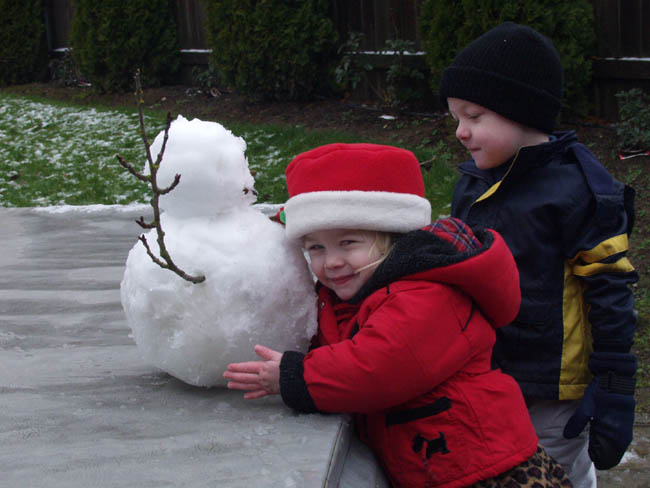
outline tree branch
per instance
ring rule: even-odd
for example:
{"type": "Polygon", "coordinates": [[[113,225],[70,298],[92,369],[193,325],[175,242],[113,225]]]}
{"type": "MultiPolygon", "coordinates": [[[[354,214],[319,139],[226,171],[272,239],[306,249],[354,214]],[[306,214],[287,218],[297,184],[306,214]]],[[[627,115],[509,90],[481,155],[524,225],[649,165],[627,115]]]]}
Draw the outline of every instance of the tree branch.
{"type": "Polygon", "coordinates": [[[168,193],[171,191],[179,184],[181,176],[180,174],[176,174],[174,180],[170,186],[166,188],[157,190],[159,191],[159,195],[163,195],[168,193]]]}
{"type": "Polygon", "coordinates": [[[143,216],[142,217],[141,215],[139,219],[135,221],[141,228],[146,229],[152,229],[156,227],[156,226],[155,222],[147,223],[145,221],[143,216]]]}
{"type": "Polygon", "coordinates": [[[181,174],[176,174],[172,183],[166,188],[159,188],[157,180],[157,173],[163,158],[169,136],[169,132],[172,120],[171,113],[167,113],[162,146],[154,162],[145,130],[143,107],[144,101],[139,70],[135,74],[136,97],[138,112],[140,134],[145,148],[149,172],[148,176],[136,171],[134,167],[118,155],[117,159],[121,165],[137,178],[150,184],[152,191],[151,204],[154,216],[151,223],[146,223],[142,216],[135,222],[144,229],[156,229],[160,258],[154,255],[144,235],[139,237],[152,261],[162,268],[168,269],[184,279],[193,283],[199,283],[205,280],[205,275],[189,275],[175,264],[168,251],[164,239],[165,234],[162,228],[159,202],[160,196],[169,193],[180,183],[181,174]]]}
{"type": "Polygon", "coordinates": [[[121,155],[117,154],[116,156],[120,164],[126,169],[134,176],[140,180],[146,182],[150,182],[150,177],[137,172],[133,166],[129,163],[125,161],[121,155]]]}
{"type": "Polygon", "coordinates": [[[144,234],[141,234],[138,239],[142,242],[147,252],[147,253],[154,263],[165,269],[169,269],[169,267],[167,263],[165,263],[155,256],[151,250],[149,245],[144,234]]]}

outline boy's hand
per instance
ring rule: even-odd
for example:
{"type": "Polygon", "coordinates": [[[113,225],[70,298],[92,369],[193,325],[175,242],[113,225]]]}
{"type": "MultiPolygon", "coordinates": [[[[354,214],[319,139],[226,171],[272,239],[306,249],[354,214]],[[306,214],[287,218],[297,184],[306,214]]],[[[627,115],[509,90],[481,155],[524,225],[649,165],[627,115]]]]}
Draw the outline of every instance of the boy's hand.
{"type": "Polygon", "coordinates": [[[222,376],[230,380],[227,384],[228,389],[235,389],[247,391],[243,398],[250,399],[254,399],[273,394],[278,394],[280,391],[279,378],[280,374],[279,367],[283,354],[261,345],[256,345],[254,348],[255,353],[263,359],[263,361],[251,361],[239,363],[230,363],[222,376]]]}
{"type": "Polygon", "coordinates": [[[635,407],[634,392],[634,373],[636,369],[636,357],[630,354],[606,352],[593,352],[590,361],[590,367],[595,377],[587,388],[577,410],[567,423],[564,430],[564,437],[571,438],[578,436],[590,422],[589,443],[588,452],[597,469],[610,469],[619,463],[632,439],[635,407]]]}

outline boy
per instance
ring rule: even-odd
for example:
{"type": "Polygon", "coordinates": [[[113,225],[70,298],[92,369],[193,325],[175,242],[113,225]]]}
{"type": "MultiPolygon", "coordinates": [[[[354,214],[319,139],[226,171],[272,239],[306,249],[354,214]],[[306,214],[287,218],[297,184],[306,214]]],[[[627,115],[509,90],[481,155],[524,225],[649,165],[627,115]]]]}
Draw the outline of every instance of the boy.
{"type": "Polygon", "coordinates": [[[461,177],[454,191],[451,214],[472,226],[490,227],[501,233],[514,255],[520,273],[522,301],[519,313],[511,325],[498,330],[493,362],[517,380],[525,397],[542,446],[564,467],[575,487],[596,486],[595,468],[608,469],[618,464],[632,438],[636,358],[630,351],[636,324],[632,294],[628,286],[638,278],[626,255],[633,217],[633,191],[612,178],[572,132],[553,132],[562,101],[562,71],[559,57],[550,40],[528,27],[507,21],[481,36],[468,45],[444,71],[438,93],[458,124],[456,135],[474,159],[460,165],[461,177]],[[582,430],[590,422],[589,433],[582,430]]]}

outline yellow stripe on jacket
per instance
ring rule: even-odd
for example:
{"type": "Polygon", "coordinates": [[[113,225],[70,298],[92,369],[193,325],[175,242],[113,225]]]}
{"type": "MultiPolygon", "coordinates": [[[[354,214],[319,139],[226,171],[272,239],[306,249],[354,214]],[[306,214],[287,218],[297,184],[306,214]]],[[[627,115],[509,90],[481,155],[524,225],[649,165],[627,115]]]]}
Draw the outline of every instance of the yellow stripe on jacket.
{"type": "Polygon", "coordinates": [[[604,241],[594,248],[579,252],[576,256],[565,263],[564,277],[563,306],[564,336],[559,385],[559,400],[571,400],[580,398],[592,377],[588,367],[589,356],[593,349],[591,327],[588,317],[589,306],[584,300],[584,284],[577,278],[591,276],[601,273],[623,273],[632,272],[634,268],[628,259],[624,257],[612,263],[602,263],[600,261],[628,250],[628,234],[620,234],[604,241]]]}

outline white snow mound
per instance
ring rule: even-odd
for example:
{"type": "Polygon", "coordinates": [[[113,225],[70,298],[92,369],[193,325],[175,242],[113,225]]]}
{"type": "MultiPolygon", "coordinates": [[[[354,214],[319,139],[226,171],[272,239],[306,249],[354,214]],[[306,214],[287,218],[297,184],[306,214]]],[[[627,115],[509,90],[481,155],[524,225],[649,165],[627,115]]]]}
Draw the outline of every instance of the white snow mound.
{"type": "MultiPolygon", "coordinates": [[[[193,284],[153,263],[142,244],[138,241],[129,253],[121,286],[121,300],[134,340],[145,361],[192,385],[203,386],[224,386],[222,375],[229,363],[258,359],[252,349],[256,343],[281,351],[290,350],[306,351],[316,328],[316,297],[311,276],[300,247],[286,239],[283,227],[252,207],[251,192],[243,193],[243,187],[253,189],[253,182],[244,153],[245,143],[218,124],[195,119],[190,122],[179,117],[172,125],[159,174],[166,174],[170,183],[175,173],[181,173],[181,184],[166,197],[165,210],[161,218],[167,248],[174,262],[187,273],[206,275],[205,282],[193,284]]],[[[155,230],[145,234],[153,253],[159,256],[155,230]]],[[[160,142],[160,134],[151,147],[160,142]]]]}

